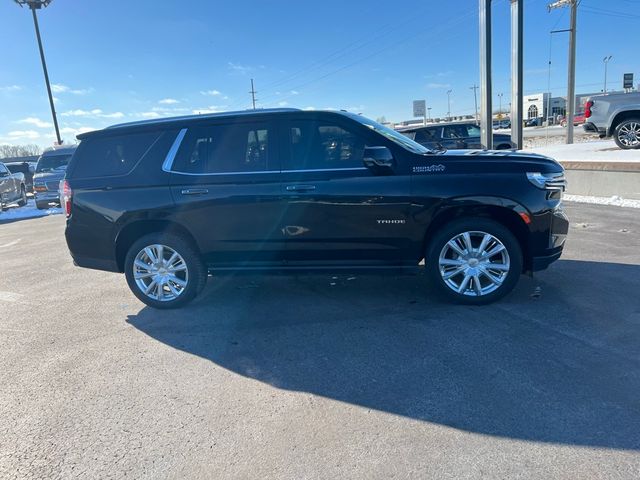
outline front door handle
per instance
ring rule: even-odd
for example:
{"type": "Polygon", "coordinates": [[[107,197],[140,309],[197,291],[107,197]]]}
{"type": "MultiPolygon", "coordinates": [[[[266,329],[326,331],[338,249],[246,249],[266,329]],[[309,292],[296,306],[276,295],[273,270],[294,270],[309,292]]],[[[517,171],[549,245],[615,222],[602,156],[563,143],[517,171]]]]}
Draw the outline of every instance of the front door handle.
{"type": "Polygon", "coordinates": [[[299,192],[312,191],[316,189],[316,185],[290,185],[286,186],[286,191],[290,191],[299,192]]]}
{"type": "Polygon", "coordinates": [[[183,189],[181,192],[182,195],[201,195],[206,194],[208,193],[208,189],[204,188],[191,188],[189,189],[183,189]]]}

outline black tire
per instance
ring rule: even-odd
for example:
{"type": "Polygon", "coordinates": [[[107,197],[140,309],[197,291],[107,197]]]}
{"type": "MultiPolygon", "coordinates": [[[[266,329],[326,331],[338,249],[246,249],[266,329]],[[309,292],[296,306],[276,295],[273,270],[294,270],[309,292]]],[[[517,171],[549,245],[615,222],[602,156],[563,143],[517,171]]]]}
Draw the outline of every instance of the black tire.
{"type": "Polygon", "coordinates": [[[162,233],[151,233],[134,242],[127,252],[124,265],[126,279],[129,287],[136,297],[148,306],[158,309],[170,309],[182,307],[195,298],[203,289],[206,283],[208,274],[207,269],[194,246],[184,238],[176,234],[162,233]],[[170,300],[160,300],[152,298],[143,292],[137,284],[134,275],[134,262],[137,256],[145,247],[157,244],[168,247],[180,255],[186,265],[188,273],[185,287],[177,297],[170,300]]]}
{"type": "Polygon", "coordinates": [[[617,146],[622,149],[640,149],[640,118],[631,118],[623,121],[614,129],[614,140],[617,146]],[[625,135],[625,130],[634,130],[636,133],[636,141],[628,139],[624,139],[625,135]]]}
{"type": "Polygon", "coordinates": [[[40,210],[48,209],[49,207],[48,203],[44,203],[38,202],[36,200],[36,207],[39,211],[40,210]]]}
{"type": "MultiPolygon", "coordinates": [[[[441,296],[455,303],[470,305],[482,305],[491,303],[507,295],[515,286],[522,272],[522,250],[519,243],[513,234],[503,225],[493,220],[481,218],[463,218],[447,224],[438,232],[433,237],[428,245],[425,257],[427,278],[441,296]],[[487,288],[486,293],[480,294],[471,292],[471,288],[466,289],[463,293],[459,293],[446,283],[441,273],[440,256],[448,242],[464,232],[473,232],[471,239],[476,242],[481,241],[482,234],[489,234],[501,243],[505,248],[509,266],[506,274],[498,273],[498,276],[503,275],[500,285],[496,288],[492,286],[488,276],[480,272],[475,274],[479,279],[478,283],[484,283],[485,287],[480,286],[480,292],[487,288]],[[492,292],[489,288],[495,288],[492,292]]],[[[504,256],[503,252],[489,257],[489,261],[499,255],[504,256]]],[[[450,281],[454,283],[460,277],[454,276],[450,281]]],[[[464,280],[465,272],[459,274],[464,280]]],[[[471,247],[481,247],[477,243],[471,247]]],[[[459,267],[441,267],[454,269],[459,267]]],[[[462,261],[458,257],[455,262],[462,261]]],[[[459,281],[461,287],[464,281],[459,281]]],[[[477,270],[482,270],[481,265],[477,270]]]]}
{"type": "Polygon", "coordinates": [[[509,150],[513,148],[512,145],[508,144],[501,144],[496,147],[496,150],[509,150]]]}
{"type": "Polygon", "coordinates": [[[22,186],[21,189],[21,196],[19,201],[18,202],[18,206],[21,207],[26,205],[27,203],[27,198],[26,191],[24,186],[22,186]]]}

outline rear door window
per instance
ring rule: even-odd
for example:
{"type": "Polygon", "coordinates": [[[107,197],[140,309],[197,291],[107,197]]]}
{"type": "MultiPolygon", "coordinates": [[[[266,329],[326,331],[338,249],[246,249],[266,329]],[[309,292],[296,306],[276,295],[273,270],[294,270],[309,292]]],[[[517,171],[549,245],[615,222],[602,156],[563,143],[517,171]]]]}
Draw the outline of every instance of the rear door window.
{"type": "Polygon", "coordinates": [[[114,136],[89,138],[82,141],[75,154],[73,173],[73,178],[85,178],[122,175],[127,174],[134,168],[162,134],[158,132],[145,132],[141,133],[114,136]]]}
{"type": "Polygon", "coordinates": [[[263,172],[279,168],[270,153],[271,149],[270,140],[273,135],[266,123],[253,123],[249,124],[217,125],[189,128],[177,153],[172,171],[195,174],[218,174],[263,172]]]}
{"type": "Polygon", "coordinates": [[[433,131],[428,129],[424,129],[416,131],[414,140],[419,143],[432,142],[436,141],[436,139],[433,131]]]}

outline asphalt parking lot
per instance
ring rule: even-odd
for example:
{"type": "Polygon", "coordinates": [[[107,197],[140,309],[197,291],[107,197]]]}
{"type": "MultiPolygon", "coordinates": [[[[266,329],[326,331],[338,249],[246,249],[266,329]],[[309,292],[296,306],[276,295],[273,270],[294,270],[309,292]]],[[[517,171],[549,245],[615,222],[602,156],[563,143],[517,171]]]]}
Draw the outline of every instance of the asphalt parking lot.
{"type": "Polygon", "coordinates": [[[573,224],[563,259],[533,278],[523,277],[515,291],[502,302],[486,307],[452,306],[433,300],[422,277],[303,276],[210,278],[203,296],[184,310],[161,312],[146,308],[129,292],[123,276],[73,267],[63,239],[64,219],[61,215],[0,224],[0,478],[367,478],[448,478],[640,479],[640,212],[636,209],[571,204],[566,207],[573,224]]]}

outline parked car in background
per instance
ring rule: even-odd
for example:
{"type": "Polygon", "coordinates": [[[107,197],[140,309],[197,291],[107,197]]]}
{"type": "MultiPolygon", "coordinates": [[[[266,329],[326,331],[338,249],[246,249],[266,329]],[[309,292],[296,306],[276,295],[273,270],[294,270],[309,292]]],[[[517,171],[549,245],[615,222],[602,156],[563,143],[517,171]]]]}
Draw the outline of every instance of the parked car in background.
{"type": "MultiPolygon", "coordinates": [[[[462,122],[458,123],[441,124],[407,128],[399,131],[418,143],[428,148],[436,150],[444,148],[448,150],[461,149],[478,149],[482,148],[480,140],[480,128],[475,122],[462,122]]],[[[493,134],[493,139],[494,149],[501,150],[514,148],[510,136],[505,134],[493,134]]]]}
{"type": "Polygon", "coordinates": [[[542,118],[540,117],[535,117],[537,118],[532,118],[525,120],[524,124],[526,128],[527,127],[540,126],[542,125],[542,118]]]}
{"type": "Polygon", "coordinates": [[[29,162],[5,162],[5,166],[8,168],[11,173],[16,173],[21,172],[24,176],[25,184],[27,193],[33,193],[33,177],[35,172],[36,164],[29,162]]]}
{"type": "Polygon", "coordinates": [[[15,202],[20,206],[26,205],[27,201],[26,188],[24,174],[20,172],[13,173],[6,167],[4,163],[0,162],[0,209],[4,210],[8,204],[15,202]]]}
{"type": "Polygon", "coordinates": [[[586,131],[598,133],[601,138],[613,136],[615,142],[621,149],[640,149],[640,91],[631,93],[623,93],[600,95],[589,98],[585,105],[585,112],[586,122],[583,127],[586,131]]]}
{"type": "MultiPolygon", "coordinates": [[[[574,119],[573,122],[574,126],[578,126],[584,124],[586,120],[585,113],[583,112],[579,112],[574,115],[574,119]]],[[[567,121],[566,116],[560,123],[562,127],[566,127],[567,125],[567,121]]]]}
{"type": "Polygon", "coordinates": [[[38,160],[34,176],[34,190],[37,209],[46,209],[51,207],[60,205],[59,192],[59,183],[64,177],[67,166],[76,148],[75,144],[74,146],[62,146],[52,147],[48,149],[42,154],[38,160]]]}
{"type": "Polygon", "coordinates": [[[130,289],[143,303],[156,308],[174,308],[184,305],[202,292],[210,271],[214,276],[240,272],[320,272],[417,273],[423,268],[436,289],[451,300],[466,304],[487,304],[509,293],[522,273],[543,269],[560,257],[569,226],[561,205],[565,183],[562,165],[545,156],[512,152],[435,152],[364,116],[342,112],[277,109],[190,116],[123,124],[77,136],[81,141],[60,187],[67,220],[65,235],[75,265],[125,274],[130,289]]]}
{"type": "Polygon", "coordinates": [[[511,127],[511,123],[510,119],[501,119],[503,120],[498,120],[493,122],[493,128],[494,130],[503,129],[510,129],[511,127]]]}

